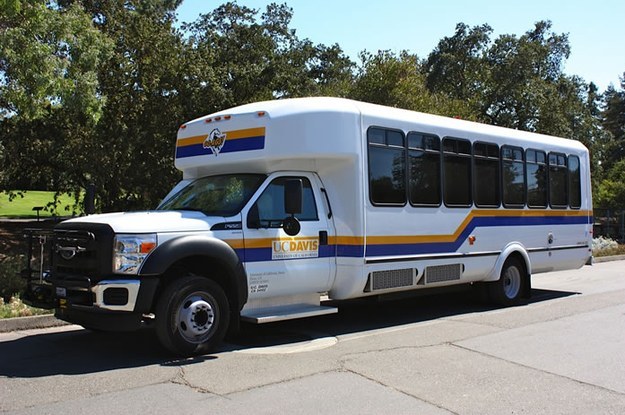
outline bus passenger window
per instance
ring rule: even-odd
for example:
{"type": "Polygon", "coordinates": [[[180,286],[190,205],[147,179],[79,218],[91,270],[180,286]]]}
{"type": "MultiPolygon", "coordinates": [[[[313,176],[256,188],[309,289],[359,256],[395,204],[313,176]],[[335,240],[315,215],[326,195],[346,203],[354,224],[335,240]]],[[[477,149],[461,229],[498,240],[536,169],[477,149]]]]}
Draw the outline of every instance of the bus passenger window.
{"type": "Polygon", "coordinates": [[[404,137],[403,133],[399,131],[376,128],[370,128],[368,131],[369,153],[369,187],[370,199],[373,204],[386,205],[405,205],[406,201],[405,180],[406,175],[405,168],[405,151],[404,137]]]}
{"type": "Polygon", "coordinates": [[[568,205],[567,184],[567,172],[566,157],[564,154],[556,153],[549,153],[549,195],[550,205],[553,207],[564,208],[568,205]]]}
{"type": "Polygon", "coordinates": [[[527,205],[531,208],[543,208],[547,207],[547,197],[548,193],[547,180],[546,153],[539,150],[527,150],[526,155],[527,198],[527,205]]]}
{"type": "Polygon", "coordinates": [[[525,202],[525,178],[523,154],[523,148],[508,146],[502,146],[502,168],[503,190],[503,202],[505,207],[522,207],[525,202]]]}
{"type": "Polygon", "coordinates": [[[443,145],[444,181],[444,201],[447,206],[458,207],[467,207],[472,204],[471,183],[472,183],[471,166],[471,144],[468,140],[452,138],[443,138],[443,145]]]}
{"type": "Polygon", "coordinates": [[[474,182],[474,200],[477,207],[498,207],[500,203],[499,153],[499,147],[495,144],[480,142],[473,143],[474,165],[474,171],[475,175],[474,182]]]}
{"type": "Polygon", "coordinates": [[[571,208],[579,209],[581,206],[581,186],[580,163],[579,157],[575,156],[568,156],[568,176],[569,180],[568,184],[569,192],[569,204],[571,208]]]}
{"type": "Polygon", "coordinates": [[[440,170],[441,161],[440,152],[440,141],[439,137],[431,135],[426,135],[414,132],[411,132],[407,135],[408,147],[409,200],[412,205],[438,206],[441,202],[441,193],[440,170]]]}

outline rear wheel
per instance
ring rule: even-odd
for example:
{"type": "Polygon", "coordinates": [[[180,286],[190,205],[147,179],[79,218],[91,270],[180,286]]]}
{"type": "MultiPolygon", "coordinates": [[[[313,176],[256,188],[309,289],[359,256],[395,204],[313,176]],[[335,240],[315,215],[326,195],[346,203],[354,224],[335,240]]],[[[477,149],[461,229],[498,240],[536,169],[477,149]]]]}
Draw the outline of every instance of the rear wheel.
{"type": "Polygon", "coordinates": [[[523,263],[518,258],[509,258],[503,266],[499,280],[494,282],[488,283],[488,291],[490,300],[495,303],[500,305],[507,306],[518,304],[523,294],[523,288],[525,285],[525,281],[528,277],[523,263]]]}
{"type": "Polygon", "coordinates": [[[212,280],[194,275],[189,275],[173,281],[162,293],[159,298],[156,309],[156,319],[155,323],[157,336],[165,348],[178,355],[187,356],[207,353],[213,350],[223,339],[229,324],[229,307],[227,298],[222,288],[212,280]]]}

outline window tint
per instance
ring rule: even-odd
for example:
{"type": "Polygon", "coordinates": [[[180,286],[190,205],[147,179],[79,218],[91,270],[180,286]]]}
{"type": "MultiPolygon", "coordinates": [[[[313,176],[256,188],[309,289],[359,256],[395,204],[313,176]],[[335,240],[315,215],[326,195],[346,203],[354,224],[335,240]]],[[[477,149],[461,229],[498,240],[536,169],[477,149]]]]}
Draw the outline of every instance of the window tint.
{"type": "Polygon", "coordinates": [[[549,199],[552,207],[566,207],[568,203],[567,186],[567,172],[566,157],[564,154],[556,153],[549,153],[549,199]]]}
{"type": "Polygon", "coordinates": [[[581,208],[581,186],[580,163],[580,159],[576,156],[568,156],[568,176],[569,180],[568,184],[569,192],[569,204],[571,208],[581,208]]]}
{"type": "Polygon", "coordinates": [[[472,179],[471,172],[471,143],[467,140],[452,138],[443,138],[443,145],[444,181],[444,201],[447,206],[470,206],[472,203],[471,186],[472,179]]]}
{"type": "Polygon", "coordinates": [[[474,171],[475,175],[474,182],[474,200],[477,207],[492,207],[499,206],[500,202],[499,186],[499,148],[496,144],[477,142],[473,144],[474,154],[474,171]]]}
{"type": "Polygon", "coordinates": [[[402,205],[406,203],[406,191],[405,187],[406,177],[404,136],[402,132],[377,128],[371,128],[368,130],[369,152],[369,175],[370,199],[373,204],[383,204],[402,205]]]}
{"type": "Polygon", "coordinates": [[[412,132],[407,135],[408,147],[409,196],[411,205],[439,205],[441,200],[440,162],[440,139],[435,136],[412,132]]]}
{"type": "MultiPolygon", "coordinates": [[[[262,227],[280,227],[284,219],[288,216],[284,208],[284,188],[286,180],[294,178],[295,177],[280,177],[273,180],[263,192],[252,209],[250,215],[258,214],[259,225],[262,227]]],[[[314,195],[311,184],[308,178],[302,177],[303,191],[302,212],[294,216],[301,221],[314,221],[318,220],[317,210],[314,195]]]]}
{"type": "Polygon", "coordinates": [[[525,177],[524,168],[523,151],[520,147],[502,146],[502,163],[503,195],[503,202],[505,207],[520,207],[524,205],[525,201],[525,177]]]}

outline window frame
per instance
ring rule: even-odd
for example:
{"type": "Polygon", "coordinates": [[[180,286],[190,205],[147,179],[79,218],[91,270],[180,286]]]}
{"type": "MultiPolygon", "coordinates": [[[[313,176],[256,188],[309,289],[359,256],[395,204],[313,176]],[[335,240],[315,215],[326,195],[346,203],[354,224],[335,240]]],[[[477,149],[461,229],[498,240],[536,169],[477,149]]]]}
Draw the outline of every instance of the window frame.
{"type": "Polygon", "coordinates": [[[502,199],[502,204],[504,208],[519,209],[526,207],[527,191],[526,162],[526,156],[524,148],[516,145],[505,144],[500,147],[501,157],[501,177],[502,199]],[[504,165],[506,161],[513,163],[520,163],[522,166],[521,171],[523,176],[522,203],[506,203],[505,192],[506,184],[505,182],[504,165]],[[509,159],[504,158],[504,153],[507,148],[514,150],[519,151],[521,155],[521,160],[509,159]]]}
{"type": "Polygon", "coordinates": [[[556,151],[552,151],[547,153],[548,179],[548,198],[549,206],[553,209],[567,209],[569,206],[568,176],[568,159],[566,154],[561,152],[556,151]],[[555,165],[556,168],[563,168],[565,176],[564,181],[564,196],[565,204],[554,204],[551,197],[552,193],[552,172],[551,155],[559,156],[563,157],[564,161],[564,166],[561,166],[558,164],[555,165]]]}
{"type": "Polygon", "coordinates": [[[443,193],[442,163],[442,140],[438,135],[431,133],[427,133],[411,130],[405,135],[406,153],[406,184],[407,198],[411,207],[439,207],[442,205],[443,193]],[[418,151],[422,152],[424,156],[432,155],[436,154],[437,158],[437,168],[438,180],[437,185],[438,195],[438,199],[437,203],[413,203],[412,196],[412,188],[411,184],[412,180],[411,158],[410,151],[418,151]],[[410,135],[419,135],[425,137],[435,138],[438,143],[438,150],[427,149],[424,145],[423,148],[410,147],[410,135]]]}
{"type": "Polygon", "coordinates": [[[502,190],[501,185],[502,181],[501,172],[501,167],[502,161],[500,155],[500,146],[496,143],[479,140],[472,142],[472,165],[473,171],[472,175],[473,195],[473,204],[479,208],[499,208],[502,204],[502,190]],[[496,204],[486,204],[478,203],[477,198],[478,193],[477,188],[479,181],[477,173],[477,160],[496,161],[497,164],[496,169],[496,178],[497,182],[495,188],[495,195],[497,200],[496,204]],[[490,156],[487,151],[487,156],[480,155],[476,155],[476,150],[475,152],[476,145],[494,146],[496,149],[495,156],[490,156]]]}
{"type": "Polygon", "coordinates": [[[407,150],[406,135],[403,130],[372,125],[368,127],[366,135],[367,153],[367,171],[368,193],[369,201],[373,206],[388,207],[403,207],[408,204],[407,173],[407,150]],[[374,201],[373,197],[371,175],[372,171],[371,154],[371,147],[386,149],[401,149],[403,152],[403,167],[402,171],[403,177],[403,202],[382,202],[374,201]],[[370,134],[371,130],[383,130],[385,134],[385,144],[370,142],[370,134]],[[402,134],[403,146],[388,144],[387,132],[394,132],[402,134]]]}
{"type": "Polygon", "coordinates": [[[449,136],[444,136],[441,141],[441,153],[442,161],[441,165],[442,173],[442,198],[445,206],[451,208],[471,208],[473,205],[473,166],[472,142],[468,139],[449,136]],[[446,155],[449,157],[453,157],[468,158],[469,162],[468,175],[469,173],[468,184],[468,193],[469,199],[467,204],[454,204],[450,203],[446,200],[447,188],[447,171],[445,162],[446,160],[446,155]],[[459,153],[456,146],[456,152],[445,152],[445,141],[453,140],[457,143],[464,142],[468,143],[469,147],[469,153],[459,153]]]}
{"type": "Polygon", "coordinates": [[[568,198],[568,202],[569,208],[577,210],[581,209],[582,203],[582,188],[581,165],[581,160],[579,156],[575,155],[567,155],[567,176],[568,198]],[[572,158],[577,160],[577,175],[579,187],[578,186],[579,201],[579,205],[574,205],[572,202],[572,194],[571,187],[572,183],[571,165],[571,160],[572,158]]]}
{"type": "Polygon", "coordinates": [[[531,209],[545,209],[549,207],[549,176],[548,172],[549,168],[548,161],[548,152],[545,150],[534,148],[529,148],[525,150],[526,163],[525,161],[526,189],[526,206],[531,209]],[[545,171],[544,172],[545,183],[544,184],[544,198],[545,202],[544,205],[538,205],[530,204],[529,198],[530,194],[528,174],[528,165],[544,166],[545,171]],[[529,161],[528,152],[542,153],[544,156],[544,161],[545,162],[541,163],[537,161],[529,161]]]}

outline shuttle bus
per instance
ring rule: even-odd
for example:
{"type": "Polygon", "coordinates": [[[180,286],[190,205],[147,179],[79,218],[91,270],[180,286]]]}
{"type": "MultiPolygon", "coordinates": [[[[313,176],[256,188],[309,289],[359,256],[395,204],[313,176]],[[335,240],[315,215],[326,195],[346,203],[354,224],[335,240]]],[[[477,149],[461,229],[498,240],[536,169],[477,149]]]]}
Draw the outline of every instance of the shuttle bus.
{"type": "Polygon", "coordinates": [[[541,272],[579,268],[591,260],[592,208],[588,149],[577,141],[337,98],[302,98],[253,103],[221,111],[183,124],[179,129],[175,149],[175,164],[184,177],[153,211],[91,215],[62,222],[51,232],[32,232],[30,258],[35,257],[41,244],[50,252],[24,272],[30,281],[26,296],[32,303],[54,309],[58,318],[100,330],[130,330],[146,325],[154,326],[162,345],[181,356],[209,352],[221,341],[228,328],[237,328],[240,321],[262,323],[338,312],[337,308],[320,302],[321,295],[340,300],[464,284],[481,284],[495,303],[505,306],[514,305],[530,295],[531,279],[541,272]]]}

